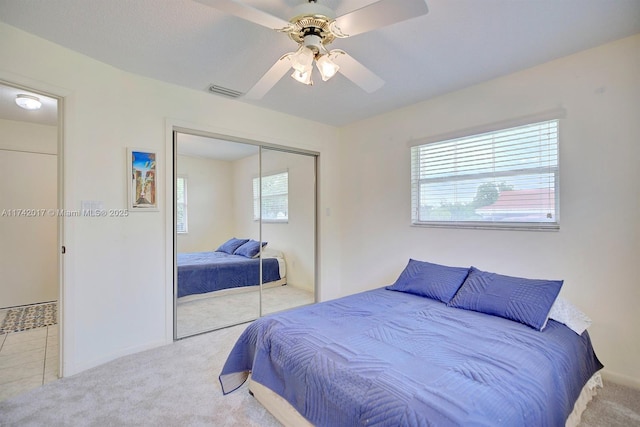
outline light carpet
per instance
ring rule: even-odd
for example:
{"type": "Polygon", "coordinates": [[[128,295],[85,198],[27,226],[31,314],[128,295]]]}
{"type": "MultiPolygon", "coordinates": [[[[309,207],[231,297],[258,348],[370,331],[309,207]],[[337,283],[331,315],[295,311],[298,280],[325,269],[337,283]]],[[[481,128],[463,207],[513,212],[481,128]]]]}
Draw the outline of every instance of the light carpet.
{"type": "MultiPolygon", "coordinates": [[[[0,426],[167,426],[279,426],[278,422],[248,393],[246,385],[226,396],[222,395],[218,375],[231,348],[246,325],[240,325],[180,341],[156,349],[121,358],[71,377],[65,378],[19,396],[0,402],[0,426]]],[[[640,392],[607,382],[587,408],[581,425],[585,427],[606,426],[640,426],[640,392]]]]}
{"type": "Polygon", "coordinates": [[[53,325],[57,323],[57,302],[48,302],[50,303],[35,304],[12,308],[8,310],[5,317],[0,326],[0,334],[5,334],[11,332],[16,332],[53,325]]]}

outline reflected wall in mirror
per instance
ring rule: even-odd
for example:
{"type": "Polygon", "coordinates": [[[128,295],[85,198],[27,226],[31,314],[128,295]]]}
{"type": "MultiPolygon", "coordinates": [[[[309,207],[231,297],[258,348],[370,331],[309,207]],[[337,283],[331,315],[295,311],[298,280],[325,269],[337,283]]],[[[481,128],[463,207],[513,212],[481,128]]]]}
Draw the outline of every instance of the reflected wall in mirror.
{"type": "Polygon", "coordinates": [[[180,338],[256,319],[259,315],[259,260],[234,254],[235,245],[223,245],[232,238],[259,240],[259,223],[246,224],[239,221],[238,206],[242,198],[251,196],[250,183],[242,190],[242,185],[236,185],[236,176],[242,176],[238,169],[252,168],[253,174],[258,174],[259,147],[251,145],[180,133],[175,133],[176,150],[174,176],[176,183],[176,264],[177,269],[175,315],[175,336],[180,338]],[[237,187],[245,194],[236,194],[237,187]]]}
{"type": "Polygon", "coordinates": [[[263,146],[261,154],[262,200],[261,213],[262,241],[267,243],[263,252],[264,267],[269,257],[282,257],[286,262],[286,286],[270,287],[263,283],[262,298],[262,315],[315,302],[315,233],[316,191],[315,156],[270,149],[263,146]]]}

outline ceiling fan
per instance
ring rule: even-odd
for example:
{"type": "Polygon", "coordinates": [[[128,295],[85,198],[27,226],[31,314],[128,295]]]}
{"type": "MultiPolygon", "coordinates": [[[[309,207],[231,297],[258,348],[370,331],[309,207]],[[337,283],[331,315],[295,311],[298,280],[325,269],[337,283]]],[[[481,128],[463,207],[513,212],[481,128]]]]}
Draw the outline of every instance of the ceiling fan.
{"type": "Polygon", "coordinates": [[[323,81],[328,80],[338,72],[369,93],[376,91],[384,84],[383,80],[344,51],[339,49],[328,50],[327,46],[337,38],[346,38],[426,14],[428,10],[425,0],[380,0],[338,17],[330,8],[317,4],[317,0],[310,0],[294,8],[294,16],[287,21],[236,0],[196,0],[202,3],[224,12],[277,31],[286,33],[298,46],[297,51],[284,54],[244,96],[250,99],[260,99],[274,86],[289,69],[293,69],[292,77],[303,84],[312,85],[312,73],[314,61],[323,81]]]}

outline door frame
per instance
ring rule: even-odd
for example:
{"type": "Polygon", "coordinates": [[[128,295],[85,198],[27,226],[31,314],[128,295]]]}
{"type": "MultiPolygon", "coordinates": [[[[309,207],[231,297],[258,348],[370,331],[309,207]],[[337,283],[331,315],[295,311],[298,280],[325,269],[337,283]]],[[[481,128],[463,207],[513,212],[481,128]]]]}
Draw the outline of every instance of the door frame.
{"type": "MultiPolygon", "coordinates": [[[[57,103],[57,199],[56,212],[64,212],[65,206],[64,152],[65,145],[64,134],[64,125],[65,97],[69,95],[69,91],[59,88],[45,85],[41,82],[0,71],[0,84],[55,99],[57,103]]],[[[64,323],[65,315],[64,305],[65,285],[65,259],[64,255],[65,249],[65,215],[57,215],[57,269],[58,307],[57,312],[59,359],[58,378],[64,377],[65,331],[64,323]]]]}

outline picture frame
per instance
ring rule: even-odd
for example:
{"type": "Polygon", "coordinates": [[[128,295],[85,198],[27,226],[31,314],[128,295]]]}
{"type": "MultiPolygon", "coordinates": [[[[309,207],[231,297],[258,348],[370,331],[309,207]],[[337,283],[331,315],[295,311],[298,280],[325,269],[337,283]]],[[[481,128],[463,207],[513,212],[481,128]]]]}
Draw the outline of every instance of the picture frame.
{"type": "Polygon", "coordinates": [[[158,173],[157,152],[151,150],[128,147],[127,150],[127,188],[128,208],[130,212],[150,212],[159,211],[158,199],[160,194],[158,186],[159,180],[158,173]]]}

